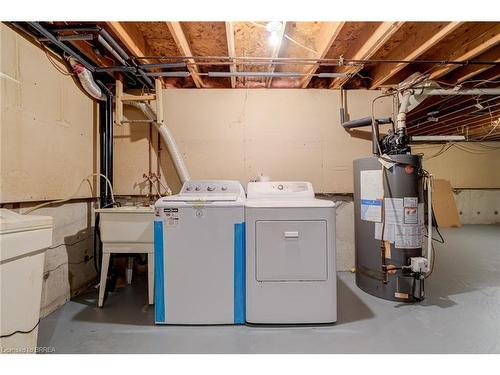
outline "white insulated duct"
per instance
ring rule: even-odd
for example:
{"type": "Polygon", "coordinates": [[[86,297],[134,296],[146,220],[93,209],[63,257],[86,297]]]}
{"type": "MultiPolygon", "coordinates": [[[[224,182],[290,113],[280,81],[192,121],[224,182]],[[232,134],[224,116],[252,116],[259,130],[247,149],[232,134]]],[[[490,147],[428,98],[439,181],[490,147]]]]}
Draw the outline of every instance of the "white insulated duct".
{"type": "Polygon", "coordinates": [[[94,80],[90,71],[86,68],[74,58],[69,58],[69,62],[74,72],[77,76],[82,86],[87,93],[94,98],[98,100],[106,100],[106,96],[101,89],[94,80]]]}
{"type": "Polygon", "coordinates": [[[397,129],[402,129],[406,128],[406,114],[408,110],[408,107],[410,103],[410,99],[413,94],[411,90],[406,90],[403,94],[400,99],[400,105],[398,114],[397,119],[397,129]]]}
{"type": "MultiPolygon", "coordinates": [[[[150,105],[133,101],[125,103],[140,109],[145,114],[148,119],[152,120],[158,131],[166,144],[180,179],[182,183],[190,180],[190,176],[176,142],[170,129],[164,124],[158,124],[156,121],[157,117],[156,114],[150,105]]],[[[91,72],[87,69],[74,58],[69,58],[69,62],[73,70],[78,77],[83,88],[89,95],[98,100],[106,100],[106,96],[94,80],[91,72]]]]}
{"type": "Polygon", "coordinates": [[[158,131],[166,144],[172,159],[177,172],[182,183],[184,183],[191,179],[183,158],[171,131],[165,124],[160,124],[156,122],[157,117],[155,112],[152,107],[148,104],[133,101],[125,103],[136,108],[140,109],[146,116],[150,120],[152,120],[158,131]]]}

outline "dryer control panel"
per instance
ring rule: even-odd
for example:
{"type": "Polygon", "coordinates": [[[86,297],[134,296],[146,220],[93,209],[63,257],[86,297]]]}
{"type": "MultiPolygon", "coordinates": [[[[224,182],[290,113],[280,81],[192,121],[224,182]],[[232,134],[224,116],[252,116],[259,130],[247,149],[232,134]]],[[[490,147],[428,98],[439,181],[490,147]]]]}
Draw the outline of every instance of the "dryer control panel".
{"type": "Polygon", "coordinates": [[[287,199],[298,199],[302,200],[308,198],[314,198],[314,191],[311,182],[304,182],[275,181],[271,182],[250,182],[247,187],[247,199],[264,199],[273,198],[278,199],[282,198],[287,199]]]}
{"type": "Polygon", "coordinates": [[[243,194],[244,196],[244,191],[241,185],[238,181],[228,180],[192,180],[184,183],[179,195],[231,195],[231,196],[243,194]]]}

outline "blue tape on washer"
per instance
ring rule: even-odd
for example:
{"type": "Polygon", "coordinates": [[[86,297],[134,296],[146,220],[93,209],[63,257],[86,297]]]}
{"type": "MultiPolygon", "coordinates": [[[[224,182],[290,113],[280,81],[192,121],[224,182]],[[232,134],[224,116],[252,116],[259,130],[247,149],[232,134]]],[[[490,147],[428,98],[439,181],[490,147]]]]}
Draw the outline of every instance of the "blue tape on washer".
{"type": "Polygon", "coordinates": [[[155,289],[154,293],[155,299],[155,323],[160,324],[166,324],[165,311],[165,301],[164,294],[165,290],[164,279],[164,251],[163,228],[163,220],[154,220],[154,249],[155,289]]]}
{"type": "Polygon", "coordinates": [[[245,282],[245,274],[246,263],[245,259],[246,255],[245,246],[245,223],[236,223],[234,226],[234,324],[245,324],[245,308],[246,310],[245,301],[246,297],[245,282]]]}
{"type": "Polygon", "coordinates": [[[361,203],[362,205],[377,206],[382,206],[382,199],[374,200],[361,199],[361,203]]]}

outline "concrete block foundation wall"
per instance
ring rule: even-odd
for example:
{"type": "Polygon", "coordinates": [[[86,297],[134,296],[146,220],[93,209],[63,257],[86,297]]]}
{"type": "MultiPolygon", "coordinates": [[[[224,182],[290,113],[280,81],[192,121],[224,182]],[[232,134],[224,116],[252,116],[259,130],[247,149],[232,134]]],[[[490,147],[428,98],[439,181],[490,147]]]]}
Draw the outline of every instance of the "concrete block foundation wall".
{"type": "MultiPolygon", "coordinates": [[[[71,298],[79,294],[95,282],[96,275],[93,260],[94,205],[95,199],[89,199],[69,202],[58,206],[46,207],[33,211],[32,215],[46,215],[54,218],[54,224],[52,246],[46,250],[40,316],[43,317],[51,313],[64,304],[71,298]]],[[[2,207],[18,212],[23,212],[28,208],[38,204],[37,203],[6,204],[2,207]]]]}
{"type": "Polygon", "coordinates": [[[454,195],[462,224],[500,224],[500,189],[489,189],[485,190],[469,189],[464,190],[456,189],[454,191],[454,195]]]}

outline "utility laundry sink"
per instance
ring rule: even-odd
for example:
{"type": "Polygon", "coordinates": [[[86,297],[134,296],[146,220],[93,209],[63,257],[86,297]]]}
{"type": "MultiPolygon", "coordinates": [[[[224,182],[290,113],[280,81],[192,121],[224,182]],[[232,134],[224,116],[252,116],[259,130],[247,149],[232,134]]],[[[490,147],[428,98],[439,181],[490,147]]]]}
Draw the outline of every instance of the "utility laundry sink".
{"type": "Polygon", "coordinates": [[[101,241],[107,243],[153,243],[153,232],[154,210],[152,207],[132,206],[121,206],[123,207],[105,208],[96,210],[100,215],[101,241]]]}

